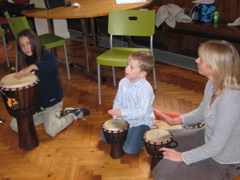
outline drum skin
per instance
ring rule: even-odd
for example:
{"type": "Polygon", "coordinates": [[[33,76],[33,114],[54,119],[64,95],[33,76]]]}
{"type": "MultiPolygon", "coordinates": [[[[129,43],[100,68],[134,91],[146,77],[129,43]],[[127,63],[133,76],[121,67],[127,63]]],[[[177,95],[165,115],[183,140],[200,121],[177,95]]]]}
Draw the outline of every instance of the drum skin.
{"type": "Polygon", "coordinates": [[[31,150],[35,148],[39,145],[39,142],[34,123],[33,118],[33,114],[40,111],[39,96],[39,83],[38,77],[31,73],[27,74],[22,78],[18,79],[14,78],[15,72],[2,78],[0,82],[0,88],[6,96],[2,95],[3,101],[7,110],[10,115],[16,118],[18,126],[19,148],[26,150],[31,150]],[[14,109],[9,105],[7,101],[7,97],[12,99],[16,99],[20,107],[14,109]]]}

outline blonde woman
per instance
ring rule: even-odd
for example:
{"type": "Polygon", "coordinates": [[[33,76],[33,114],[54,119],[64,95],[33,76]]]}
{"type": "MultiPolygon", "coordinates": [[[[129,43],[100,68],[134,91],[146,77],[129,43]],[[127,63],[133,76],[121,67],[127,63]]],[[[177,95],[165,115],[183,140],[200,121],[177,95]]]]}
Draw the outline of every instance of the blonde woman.
{"type": "Polygon", "coordinates": [[[162,119],[170,125],[180,124],[184,126],[197,123],[204,121],[206,126],[199,129],[188,129],[170,130],[173,134],[174,140],[178,141],[179,146],[174,149],[162,148],[159,150],[163,151],[164,158],[157,164],[153,170],[153,176],[155,180],[204,180],[208,179],[215,180],[230,180],[237,176],[240,172],[240,155],[239,151],[240,147],[240,67],[240,60],[238,52],[233,45],[225,41],[216,40],[212,40],[202,44],[198,51],[199,57],[195,60],[198,65],[198,70],[200,74],[207,77],[208,81],[205,88],[203,99],[199,107],[191,112],[176,118],[171,118],[165,115],[158,110],[154,110],[162,119]]]}

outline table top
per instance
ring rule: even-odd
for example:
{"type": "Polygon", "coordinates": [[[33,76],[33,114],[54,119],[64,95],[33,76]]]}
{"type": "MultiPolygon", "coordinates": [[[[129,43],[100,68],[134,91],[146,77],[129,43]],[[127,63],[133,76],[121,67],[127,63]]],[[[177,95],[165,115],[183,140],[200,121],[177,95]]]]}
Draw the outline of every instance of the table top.
{"type": "Polygon", "coordinates": [[[103,16],[109,15],[108,14],[109,10],[130,10],[143,8],[151,4],[154,0],[147,0],[147,2],[143,3],[118,4],[116,4],[115,0],[70,0],[72,4],[76,2],[80,3],[81,7],[73,7],[72,5],[68,7],[60,7],[48,10],[39,9],[25,10],[21,11],[22,14],[29,17],[41,18],[54,19],[68,19],[87,18],[103,16]]]}

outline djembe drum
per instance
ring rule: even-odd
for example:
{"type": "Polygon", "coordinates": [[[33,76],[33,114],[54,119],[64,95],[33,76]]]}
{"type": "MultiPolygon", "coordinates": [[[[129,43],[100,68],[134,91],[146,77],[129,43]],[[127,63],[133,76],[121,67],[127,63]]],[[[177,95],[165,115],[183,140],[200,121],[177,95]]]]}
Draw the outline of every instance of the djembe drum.
{"type": "Polygon", "coordinates": [[[113,158],[121,158],[124,154],[122,147],[123,144],[126,139],[129,127],[129,125],[126,121],[119,119],[111,119],[102,124],[101,128],[104,134],[107,143],[111,144],[111,149],[110,156],[113,158]]]}
{"type": "Polygon", "coordinates": [[[35,148],[39,145],[39,142],[34,123],[33,118],[33,114],[40,111],[39,98],[39,80],[37,76],[31,73],[25,75],[23,78],[19,79],[14,78],[15,73],[7,75],[1,79],[0,83],[0,87],[2,94],[2,98],[6,108],[9,114],[15,118],[16,118],[18,127],[19,147],[24,150],[31,150],[35,148]]]}
{"type": "Polygon", "coordinates": [[[150,169],[152,170],[163,157],[162,151],[159,151],[160,148],[165,147],[170,148],[174,148],[178,146],[178,144],[177,142],[173,140],[173,137],[171,133],[165,130],[161,129],[153,129],[145,132],[143,138],[145,142],[145,146],[148,153],[152,157],[150,169]]]}

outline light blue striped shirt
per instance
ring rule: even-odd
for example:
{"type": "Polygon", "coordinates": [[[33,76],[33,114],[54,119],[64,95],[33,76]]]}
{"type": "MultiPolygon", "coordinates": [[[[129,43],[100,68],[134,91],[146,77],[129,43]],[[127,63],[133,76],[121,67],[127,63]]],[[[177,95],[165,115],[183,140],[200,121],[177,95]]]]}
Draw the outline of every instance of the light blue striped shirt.
{"type": "MultiPolygon", "coordinates": [[[[125,120],[126,121],[130,124],[130,127],[134,127],[145,124],[151,128],[153,124],[153,119],[155,119],[155,117],[153,113],[153,109],[152,105],[154,101],[155,96],[153,92],[153,89],[151,85],[146,79],[145,77],[136,82],[137,83],[131,83],[129,78],[123,78],[119,83],[119,87],[114,102],[113,109],[120,109],[122,113],[122,115],[121,119],[125,120]]],[[[115,118],[117,117],[112,117],[115,118]]]]}

